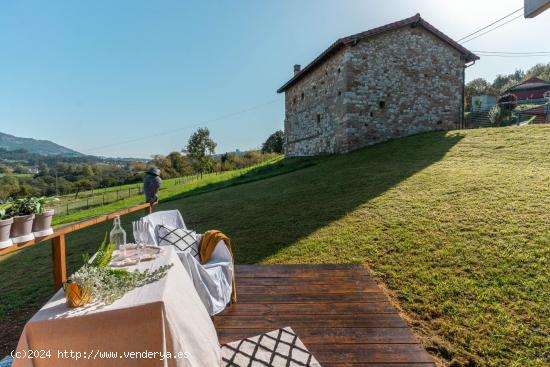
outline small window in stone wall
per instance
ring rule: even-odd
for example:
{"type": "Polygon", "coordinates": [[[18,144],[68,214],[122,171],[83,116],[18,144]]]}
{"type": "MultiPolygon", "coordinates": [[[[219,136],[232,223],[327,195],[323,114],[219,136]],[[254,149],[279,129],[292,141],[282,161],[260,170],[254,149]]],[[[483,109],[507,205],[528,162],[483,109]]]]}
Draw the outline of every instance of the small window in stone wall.
{"type": "Polygon", "coordinates": [[[305,96],[304,92],[302,92],[301,95],[301,100],[304,100],[305,96]]]}
{"type": "Polygon", "coordinates": [[[338,91],[337,95],[338,93],[338,96],[341,96],[342,92],[340,91],[338,91]]]}
{"type": "Polygon", "coordinates": [[[337,71],[338,74],[341,73],[341,68],[338,68],[337,71]]]}
{"type": "Polygon", "coordinates": [[[374,117],[374,114],[371,110],[370,115],[370,117],[374,117]]]}
{"type": "Polygon", "coordinates": [[[320,123],[321,121],[321,114],[317,114],[316,119],[317,119],[317,123],[320,123]]]}
{"type": "Polygon", "coordinates": [[[442,120],[438,120],[437,123],[437,125],[441,125],[442,124],[442,120]]]}
{"type": "Polygon", "coordinates": [[[382,109],[384,109],[386,106],[386,102],[384,101],[380,101],[379,103],[379,107],[382,109]]]}

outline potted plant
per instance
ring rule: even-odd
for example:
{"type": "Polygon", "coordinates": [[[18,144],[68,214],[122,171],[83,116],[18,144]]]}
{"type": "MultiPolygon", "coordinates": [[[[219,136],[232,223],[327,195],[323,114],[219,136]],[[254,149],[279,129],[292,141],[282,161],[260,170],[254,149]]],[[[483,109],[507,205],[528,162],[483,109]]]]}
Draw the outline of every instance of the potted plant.
{"type": "Polygon", "coordinates": [[[2,249],[10,246],[13,244],[10,238],[10,234],[11,228],[13,221],[13,219],[7,212],[8,207],[0,207],[0,249],[2,249]]]}
{"type": "Polygon", "coordinates": [[[47,209],[46,206],[52,202],[59,199],[53,198],[41,197],[39,198],[32,198],[35,213],[35,217],[33,223],[32,230],[34,237],[41,237],[46,236],[53,233],[53,230],[51,226],[52,219],[54,215],[54,209],[47,209]]]}
{"type": "Polygon", "coordinates": [[[32,233],[32,226],[36,210],[33,198],[16,199],[7,210],[7,214],[11,217],[13,217],[13,222],[11,227],[10,236],[13,243],[20,243],[32,240],[35,236],[32,233]]]}

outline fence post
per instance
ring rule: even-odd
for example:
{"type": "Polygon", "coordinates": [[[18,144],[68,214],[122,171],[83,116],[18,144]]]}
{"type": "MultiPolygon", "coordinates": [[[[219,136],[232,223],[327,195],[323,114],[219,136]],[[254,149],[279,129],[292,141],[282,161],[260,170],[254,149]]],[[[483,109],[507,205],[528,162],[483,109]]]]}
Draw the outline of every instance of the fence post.
{"type": "Polygon", "coordinates": [[[52,246],[52,262],[54,281],[54,290],[56,291],[61,288],[67,279],[66,264],[65,241],[65,237],[62,233],[61,235],[52,239],[51,248],[52,246]]]}
{"type": "Polygon", "coordinates": [[[103,192],[102,199],[102,206],[106,205],[105,204],[105,192],[103,192]]]}
{"type": "Polygon", "coordinates": [[[128,191],[128,195],[130,198],[131,194],[131,189],[129,186],[128,191]]]}
{"type": "Polygon", "coordinates": [[[66,206],[67,216],[69,213],[69,203],[67,203],[66,206]]]}
{"type": "Polygon", "coordinates": [[[87,208],[88,210],[90,206],[89,205],[89,198],[86,199],[87,204],[87,208]]]}

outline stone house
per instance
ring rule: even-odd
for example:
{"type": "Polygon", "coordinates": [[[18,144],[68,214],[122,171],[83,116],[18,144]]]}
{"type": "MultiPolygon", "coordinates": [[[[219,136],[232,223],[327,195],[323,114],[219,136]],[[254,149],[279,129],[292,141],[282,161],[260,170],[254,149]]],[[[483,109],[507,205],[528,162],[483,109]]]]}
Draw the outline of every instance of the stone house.
{"type": "Polygon", "coordinates": [[[422,132],[457,128],[463,121],[464,70],[479,58],[428,23],[418,15],[358,34],[339,39],[302,70],[299,65],[294,65],[294,76],[276,92],[285,94],[285,147],[287,156],[301,156],[347,152],[368,145],[394,138],[422,132]]]}

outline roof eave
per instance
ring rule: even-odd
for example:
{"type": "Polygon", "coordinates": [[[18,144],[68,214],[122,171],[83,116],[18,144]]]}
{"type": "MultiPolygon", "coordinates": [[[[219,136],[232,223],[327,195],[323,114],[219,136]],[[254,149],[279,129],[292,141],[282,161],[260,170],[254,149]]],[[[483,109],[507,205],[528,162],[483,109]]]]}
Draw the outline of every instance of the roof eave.
{"type": "Polygon", "coordinates": [[[441,40],[461,53],[466,63],[475,61],[480,59],[480,57],[471,52],[455,41],[421,18],[420,14],[416,14],[415,16],[408,18],[363,32],[350,36],[339,39],[323,52],[303,69],[289,80],[277,90],[277,94],[283,92],[303,77],[333,52],[348,44],[352,44],[364,38],[367,38],[406,26],[421,26],[429,32],[433,34],[441,40]]]}

